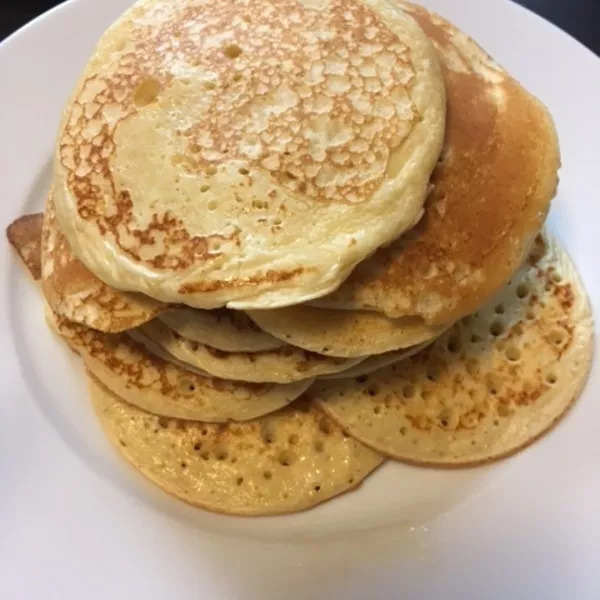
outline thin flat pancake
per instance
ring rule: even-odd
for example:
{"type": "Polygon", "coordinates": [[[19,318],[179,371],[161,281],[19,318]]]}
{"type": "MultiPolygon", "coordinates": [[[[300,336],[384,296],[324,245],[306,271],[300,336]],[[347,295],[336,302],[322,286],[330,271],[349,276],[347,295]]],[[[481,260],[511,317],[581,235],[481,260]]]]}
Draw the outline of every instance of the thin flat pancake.
{"type": "Polygon", "coordinates": [[[448,102],[445,146],[432,179],[434,188],[425,206],[425,215],[416,228],[359,265],[345,283],[332,295],[318,301],[320,307],[375,310],[395,318],[407,315],[420,315],[429,323],[451,323],[477,309],[502,288],[525,258],[528,248],[541,227],[556,189],[559,154],[556,132],[551,117],[545,107],[489,58],[479,46],[449,23],[417,6],[401,4],[410,12],[433,42],[442,61],[448,102]]]}
{"type": "Polygon", "coordinates": [[[35,213],[22,216],[17,219],[8,226],[6,233],[9,242],[13,247],[35,281],[38,281],[41,277],[41,234],[43,218],[42,213],[35,213]]]}
{"type": "Polygon", "coordinates": [[[274,350],[247,353],[241,352],[224,352],[182,337],[157,319],[140,327],[139,331],[181,362],[202,370],[215,376],[226,379],[255,382],[271,382],[284,384],[342,371],[359,364],[364,357],[353,359],[331,357],[318,354],[288,345],[274,350]]]}
{"type": "Polygon", "coordinates": [[[140,0],[111,26],[100,40],[67,106],[57,145],[55,180],[57,217],[75,255],[102,280],[118,289],[139,292],[164,302],[181,303],[199,308],[271,308],[298,303],[334,291],[358,262],[411,227],[420,219],[430,177],[443,143],[445,112],[444,84],[435,51],[419,26],[391,0],[252,0],[204,2],[140,0]]]}
{"type": "Polygon", "coordinates": [[[363,378],[316,385],[310,394],[329,415],[353,436],[380,452],[400,460],[418,464],[452,466],[479,464],[508,455],[533,442],[560,419],[580,393],[587,377],[593,350],[593,326],[586,293],[572,263],[562,248],[551,242],[542,259],[535,264],[527,263],[494,301],[473,316],[460,322],[427,349],[407,360],[363,378]]]}
{"type": "Polygon", "coordinates": [[[270,334],[295,346],[324,355],[342,357],[361,357],[403,349],[429,341],[441,334],[450,325],[428,325],[419,317],[406,317],[391,319],[382,314],[370,311],[334,310],[315,307],[305,304],[281,309],[248,311],[248,315],[257,325],[270,334]]]}
{"type": "Polygon", "coordinates": [[[188,364],[183,363],[167,352],[158,344],[143,334],[140,329],[135,328],[126,332],[126,335],[143,346],[151,354],[169,362],[176,364],[185,370],[195,372],[205,377],[212,377],[207,372],[188,364]]]}
{"type": "MultiPolygon", "coordinates": [[[[225,381],[195,372],[149,351],[145,344],[135,341],[126,334],[106,334],[72,322],[55,314],[47,307],[47,319],[74,351],[81,355],[88,370],[114,392],[127,401],[159,415],[211,422],[221,422],[231,420],[249,420],[281,408],[302,394],[312,384],[309,380],[287,385],[259,384],[225,381]]],[[[41,213],[18,218],[7,230],[7,236],[35,281],[41,279],[40,253],[41,213]]]]}
{"type": "Polygon", "coordinates": [[[53,311],[69,320],[106,332],[114,333],[135,327],[152,319],[164,309],[164,305],[140,294],[121,292],[104,284],[73,256],[66,239],[59,229],[55,216],[54,205],[51,192],[46,205],[42,231],[42,288],[47,301],[53,311]]]}
{"type": "Polygon", "coordinates": [[[284,342],[264,332],[250,319],[243,312],[226,309],[205,310],[178,308],[172,308],[160,314],[160,320],[183,337],[196,342],[210,346],[217,349],[229,352],[257,352],[267,350],[271,350],[285,346],[284,342]]]}
{"type": "Polygon", "coordinates": [[[211,511],[240,515],[271,515],[304,510],[354,488],[384,460],[381,456],[343,433],[325,414],[305,403],[297,403],[271,416],[241,424],[216,425],[160,418],[121,401],[90,376],[89,387],[93,404],[106,435],[118,451],[137,469],[163,490],[184,501],[211,511]]]}
{"type": "Polygon", "coordinates": [[[228,381],[199,374],[150,353],[144,345],[133,340],[126,334],[106,334],[61,318],[48,311],[48,320],[71,348],[81,356],[86,367],[99,381],[119,397],[131,404],[158,415],[210,422],[241,421],[252,419],[283,407],[302,394],[310,384],[311,380],[286,385],[249,383],[228,381]]]}
{"type": "Polygon", "coordinates": [[[419,352],[429,344],[425,343],[407,349],[389,352],[382,354],[369,357],[345,371],[324,375],[317,378],[319,379],[341,379],[354,378],[366,375],[402,361],[419,352]]]}

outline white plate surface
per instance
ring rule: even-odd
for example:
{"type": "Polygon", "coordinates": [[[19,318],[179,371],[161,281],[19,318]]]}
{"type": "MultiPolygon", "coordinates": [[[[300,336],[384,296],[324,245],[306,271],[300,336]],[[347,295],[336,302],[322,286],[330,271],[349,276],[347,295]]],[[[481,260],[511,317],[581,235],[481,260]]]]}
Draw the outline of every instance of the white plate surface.
{"type": "MultiPolygon", "coordinates": [[[[253,519],[220,516],[189,508],[154,488],[113,453],[101,433],[89,406],[77,361],[44,325],[41,300],[6,242],[0,243],[0,595],[5,598],[176,598],[180,600],[203,598],[361,598],[528,599],[600,599],[600,368],[597,360],[583,396],[565,420],[547,437],[515,457],[489,467],[440,472],[388,463],[357,492],[296,516],[253,519]]],[[[600,164],[600,60],[566,34],[520,7],[503,0],[427,0],[427,4],[477,39],[492,55],[550,107],[559,131],[563,160],[560,189],[551,214],[552,225],[576,261],[591,296],[595,314],[600,314],[600,206],[598,187],[600,164]]],[[[40,210],[48,183],[52,148],[60,111],[97,37],[128,4],[128,0],[71,0],[33,22],[0,45],[0,225],[4,227],[19,214],[40,210]]]]}

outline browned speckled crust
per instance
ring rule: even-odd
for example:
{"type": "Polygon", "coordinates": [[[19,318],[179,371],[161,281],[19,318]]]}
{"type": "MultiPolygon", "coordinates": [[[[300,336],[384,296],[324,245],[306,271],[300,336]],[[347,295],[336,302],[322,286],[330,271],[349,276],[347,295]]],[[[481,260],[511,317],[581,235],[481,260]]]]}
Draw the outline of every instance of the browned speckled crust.
{"type": "Polygon", "coordinates": [[[79,353],[87,369],[117,396],[134,405],[158,415],[211,422],[252,419],[280,408],[295,399],[307,389],[312,380],[285,385],[237,382],[215,378],[188,369],[175,361],[168,361],[161,357],[153,354],[142,344],[134,340],[127,334],[108,334],[74,323],[49,312],[48,319],[52,326],[75,352],[79,353]]]}
{"type": "Polygon", "coordinates": [[[432,179],[433,189],[426,203],[425,215],[416,228],[403,236],[393,245],[378,250],[373,257],[360,264],[337,292],[314,303],[322,307],[378,310],[391,317],[419,315],[431,323],[451,322],[472,312],[501,288],[524,259],[532,240],[543,224],[558,182],[559,150],[553,122],[544,106],[486,56],[481,49],[449,23],[420,7],[403,4],[434,43],[442,62],[447,92],[446,145],[432,179]]]}
{"type": "Polygon", "coordinates": [[[583,388],[592,361],[594,328],[585,291],[573,265],[563,249],[551,240],[549,244],[535,244],[534,254],[541,257],[526,262],[500,294],[474,314],[456,324],[425,350],[400,363],[357,379],[314,385],[310,394],[335,421],[364,443],[381,452],[406,462],[445,466],[461,466],[479,464],[510,455],[538,438],[563,417],[583,388]]]}
{"type": "MultiPolygon", "coordinates": [[[[201,120],[177,133],[187,139],[187,152],[179,160],[190,172],[209,171],[224,161],[240,160],[267,170],[273,180],[318,201],[359,202],[369,197],[382,183],[390,150],[401,145],[419,116],[409,100],[409,113],[401,116],[386,112],[365,114],[354,106],[349,94],[327,92],[333,74],[319,81],[307,81],[307,68],[323,54],[333,57],[339,49],[341,59],[350,65],[351,78],[366,95],[362,101],[376,105],[392,93],[406,93],[414,78],[406,46],[384,25],[372,10],[360,3],[330,0],[335,26],[344,28],[345,35],[329,38],[318,29],[319,11],[308,11],[302,3],[289,0],[271,0],[267,4],[250,0],[245,2],[187,3],[167,9],[159,3],[140,4],[135,25],[129,27],[128,50],[114,48],[112,62],[82,81],[73,98],[60,138],[58,157],[80,218],[97,224],[99,234],[113,239],[121,250],[136,262],[158,269],[181,271],[200,261],[210,261],[220,254],[209,251],[209,243],[216,236],[197,236],[187,230],[181,220],[171,213],[155,213],[147,226],[140,229],[134,216],[134,203],[128,190],[118,190],[109,164],[115,152],[115,128],[156,96],[173,79],[165,59],[215,73],[217,83],[205,88],[212,105],[201,120]],[[355,133],[350,139],[331,148],[327,159],[332,168],[354,173],[344,185],[319,185],[322,160],[313,159],[308,139],[298,134],[300,126],[310,113],[307,103],[318,99],[323,93],[329,100],[328,116],[353,125],[355,133]],[[238,121],[247,117],[256,99],[277,89],[283,82],[304,98],[295,109],[286,110],[257,135],[263,145],[260,154],[250,160],[241,148],[246,129],[238,127],[238,121]],[[374,47],[374,57],[391,55],[403,68],[394,69],[389,81],[373,74],[379,89],[368,91],[368,76],[351,63],[352,55],[358,56],[365,47],[374,47]],[[235,25],[235,43],[199,50],[198,36],[222,35],[235,25]],[[258,34],[256,28],[237,21],[255,18],[258,10],[267,29],[258,34]],[[300,21],[308,31],[314,30],[314,39],[302,39],[289,25],[300,21]],[[383,165],[377,177],[362,182],[363,173],[376,161],[383,165]],[[147,25],[143,21],[162,11],[170,14],[147,25]],[[157,235],[162,236],[163,244],[155,245],[157,235]],[[113,116],[109,119],[99,118],[107,111],[113,116]]],[[[244,282],[223,281],[183,285],[180,291],[184,295],[251,283],[285,281],[302,272],[301,268],[283,272],[269,271],[244,282]]]]}
{"type": "Polygon", "coordinates": [[[10,243],[16,251],[35,281],[38,281],[41,277],[41,235],[43,216],[41,212],[20,217],[13,222],[7,227],[6,234],[10,243]]]}
{"type": "Polygon", "coordinates": [[[255,285],[266,282],[270,283],[283,282],[291,280],[297,276],[310,270],[302,267],[299,267],[294,269],[286,271],[278,270],[269,270],[259,275],[243,278],[239,278],[234,281],[223,281],[223,280],[208,282],[199,282],[186,284],[182,284],[179,288],[179,292],[183,294],[193,294],[209,292],[213,292],[218,290],[244,287],[250,285],[255,285]]]}
{"type": "Polygon", "coordinates": [[[113,333],[130,329],[149,321],[165,309],[164,305],[140,294],[122,292],[106,285],[73,256],[67,241],[59,228],[56,220],[51,193],[46,205],[42,231],[42,288],[47,301],[54,312],[72,321],[103,331],[113,333]]]}

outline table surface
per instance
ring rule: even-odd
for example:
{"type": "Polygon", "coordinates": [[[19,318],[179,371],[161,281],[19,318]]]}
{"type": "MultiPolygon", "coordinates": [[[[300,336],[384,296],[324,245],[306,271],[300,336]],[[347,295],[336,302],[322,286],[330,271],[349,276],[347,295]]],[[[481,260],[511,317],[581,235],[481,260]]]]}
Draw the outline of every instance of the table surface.
{"type": "MultiPolygon", "coordinates": [[[[600,54],[600,0],[518,0],[519,3],[529,8],[565,30],[591,49],[597,54],[600,54]]],[[[36,16],[60,2],[56,0],[1,0],[0,13],[0,40],[5,37],[36,16]]]]}

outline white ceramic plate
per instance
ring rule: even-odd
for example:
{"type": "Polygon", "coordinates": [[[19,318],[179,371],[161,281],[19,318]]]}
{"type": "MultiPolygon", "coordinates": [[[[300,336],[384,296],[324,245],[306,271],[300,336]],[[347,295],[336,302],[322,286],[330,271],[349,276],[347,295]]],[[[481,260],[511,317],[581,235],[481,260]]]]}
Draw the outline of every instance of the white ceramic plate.
{"type": "MultiPolygon", "coordinates": [[[[380,470],[358,491],[301,515],[254,519],[223,517],[191,508],[161,493],[116,456],[103,438],[87,400],[77,362],[44,325],[40,297],[6,242],[0,245],[1,270],[0,327],[0,591],[3,598],[235,598],[323,598],[566,599],[600,599],[600,368],[597,360],[585,393],[567,418],[547,437],[515,457],[489,467],[454,471],[420,469],[391,463],[380,470]]],[[[560,191],[552,210],[551,223],[577,262],[596,311],[600,315],[600,207],[598,187],[600,128],[600,60],[564,33],[520,7],[503,0],[429,0],[425,2],[477,39],[497,60],[547,103],[557,122],[563,155],[560,191]]],[[[40,209],[48,184],[52,147],[60,111],[94,43],[109,23],[129,4],[129,0],[71,0],[32,23],[0,45],[0,224],[4,227],[17,216],[40,209]]]]}

